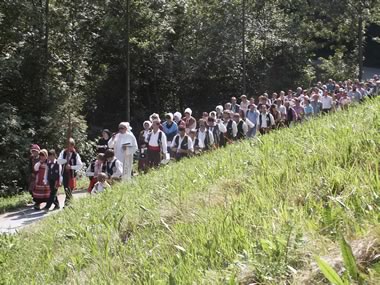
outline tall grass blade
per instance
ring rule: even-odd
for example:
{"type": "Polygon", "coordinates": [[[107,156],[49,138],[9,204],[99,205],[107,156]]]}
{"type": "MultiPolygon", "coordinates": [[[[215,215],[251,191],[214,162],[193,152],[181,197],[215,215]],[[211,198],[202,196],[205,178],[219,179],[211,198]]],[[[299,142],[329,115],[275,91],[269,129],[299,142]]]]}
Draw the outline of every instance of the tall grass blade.
{"type": "Polygon", "coordinates": [[[361,284],[361,280],[359,271],[356,262],[355,258],[353,254],[351,246],[348,244],[343,235],[342,235],[340,240],[340,244],[343,260],[345,267],[349,274],[351,278],[361,284]]]}
{"type": "Polygon", "coordinates": [[[322,259],[318,257],[315,257],[318,266],[323,274],[332,284],[337,285],[345,285],[345,284],[338,274],[327,262],[322,259]]]}

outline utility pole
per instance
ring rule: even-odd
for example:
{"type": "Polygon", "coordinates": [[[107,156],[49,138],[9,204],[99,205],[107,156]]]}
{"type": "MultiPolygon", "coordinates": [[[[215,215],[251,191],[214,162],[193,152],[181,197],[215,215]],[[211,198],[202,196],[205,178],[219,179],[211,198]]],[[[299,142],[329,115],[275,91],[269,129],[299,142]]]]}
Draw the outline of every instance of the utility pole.
{"type": "Polygon", "coordinates": [[[242,62],[243,67],[242,90],[243,94],[246,94],[246,55],[245,51],[246,47],[246,42],[245,38],[246,30],[246,0],[242,0],[242,62]]]}
{"type": "Polygon", "coordinates": [[[127,0],[126,3],[127,7],[126,12],[127,10],[126,21],[127,21],[126,26],[127,34],[126,53],[126,118],[129,123],[131,118],[130,113],[130,0],[127,0]]]}
{"type": "Polygon", "coordinates": [[[358,25],[358,55],[359,71],[358,78],[360,82],[362,80],[363,72],[363,18],[361,14],[359,12],[358,25]]]}

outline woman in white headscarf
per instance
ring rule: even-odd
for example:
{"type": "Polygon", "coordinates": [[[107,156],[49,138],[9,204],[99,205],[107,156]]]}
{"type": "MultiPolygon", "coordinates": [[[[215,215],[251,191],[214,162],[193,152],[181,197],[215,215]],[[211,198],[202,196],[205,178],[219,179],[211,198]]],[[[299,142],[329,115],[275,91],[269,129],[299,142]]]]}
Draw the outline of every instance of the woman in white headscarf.
{"type": "Polygon", "coordinates": [[[131,128],[128,122],[123,122],[119,124],[119,132],[116,134],[114,134],[108,143],[109,148],[114,148],[115,157],[123,164],[123,171],[122,180],[126,181],[127,180],[131,179],[132,170],[133,162],[133,154],[137,151],[138,147],[136,139],[134,135],[131,130],[131,128]]]}

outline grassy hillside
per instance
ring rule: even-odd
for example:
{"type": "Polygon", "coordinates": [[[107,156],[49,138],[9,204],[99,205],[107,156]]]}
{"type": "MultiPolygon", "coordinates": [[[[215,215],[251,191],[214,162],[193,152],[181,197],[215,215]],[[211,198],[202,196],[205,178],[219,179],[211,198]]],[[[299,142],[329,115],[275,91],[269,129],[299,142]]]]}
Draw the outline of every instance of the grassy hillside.
{"type": "MultiPolygon", "coordinates": [[[[372,242],[371,247],[378,250],[377,239],[380,208],[380,181],[379,162],[380,140],[380,99],[349,110],[312,121],[292,129],[281,130],[254,141],[246,141],[200,157],[174,164],[135,179],[133,183],[116,187],[103,195],[77,201],[72,209],[67,209],[16,235],[0,238],[0,283],[9,284],[189,284],[265,284],[314,283],[322,278],[315,271],[314,256],[323,256],[327,262],[334,262],[339,252],[338,237],[342,233],[353,246],[372,242]]],[[[379,275],[374,266],[367,260],[368,277],[374,285],[379,275]]]]}

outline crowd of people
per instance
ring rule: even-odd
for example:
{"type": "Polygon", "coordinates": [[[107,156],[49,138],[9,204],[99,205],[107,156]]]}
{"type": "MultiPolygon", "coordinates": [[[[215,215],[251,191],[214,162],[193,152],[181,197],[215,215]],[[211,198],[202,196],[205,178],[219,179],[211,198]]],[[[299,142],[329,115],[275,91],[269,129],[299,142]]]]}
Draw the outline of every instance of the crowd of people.
{"type": "MultiPolygon", "coordinates": [[[[336,82],[331,79],[325,84],[318,82],[316,86],[306,90],[299,86],[295,91],[291,90],[270,94],[265,93],[257,99],[241,95],[239,104],[236,97],[232,97],[230,102],[218,106],[210,112],[203,112],[201,118],[196,119],[191,109],[186,107],[183,116],[180,112],[166,113],[162,121],[158,113],[153,113],[143,124],[143,129],[136,138],[129,123],[124,121],[118,125],[118,132],[112,133],[107,129],[103,130],[97,146],[97,156],[88,166],[86,174],[89,178],[88,192],[94,194],[102,192],[109,188],[116,181],[127,181],[132,178],[134,160],[138,160],[138,173],[146,173],[149,169],[156,168],[173,160],[179,160],[216,149],[246,138],[253,138],[257,135],[264,135],[276,129],[286,127],[292,127],[314,117],[346,109],[352,104],[358,104],[366,98],[375,96],[380,90],[380,78],[376,75],[371,79],[365,82],[353,81],[336,82]]],[[[75,141],[71,138],[68,143],[68,147],[57,156],[55,150],[46,151],[35,144],[31,146],[31,174],[29,188],[34,200],[36,210],[41,210],[41,203],[46,203],[44,210],[49,210],[54,203],[54,209],[60,209],[59,202],[57,198],[57,190],[62,185],[66,194],[65,206],[69,205],[72,198],[72,192],[76,187],[76,174],[83,166],[80,155],[75,148],[75,141]]]]}

